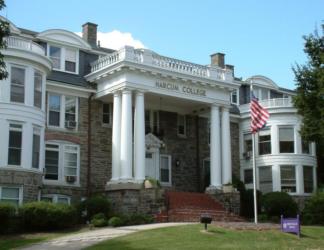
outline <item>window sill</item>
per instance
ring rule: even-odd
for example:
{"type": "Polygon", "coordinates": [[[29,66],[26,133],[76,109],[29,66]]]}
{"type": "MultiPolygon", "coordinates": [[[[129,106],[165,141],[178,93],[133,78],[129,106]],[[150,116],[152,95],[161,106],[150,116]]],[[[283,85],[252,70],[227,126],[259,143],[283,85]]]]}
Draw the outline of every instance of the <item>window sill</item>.
{"type": "Polygon", "coordinates": [[[79,182],[78,181],[74,182],[76,183],[70,184],[64,181],[59,181],[49,180],[43,179],[44,186],[45,185],[55,186],[70,187],[81,187],[79,182]]]}
{"type": "Polygon", "coordinates": [[[73,129],[64,128],[60,127],[50,126],[48,124],[46,128],[49,129],[47,130],[62,132],[78,133],[79,131],[77,128],[73,129]]]}
{"type": "Polygon", "coordinates": [[[53,68],[53,72],[54,71],[65,73],[76,75],[79,75],[79,72],[75,72],[67,71],[55,68],[53,68]]]}
{"type": "Polygon", "coordinates": [[[112,128],[112,124],[110,123],[108,124],[102,123],[102,127],[108,128],[112,128]]]}
{"type": "Polygon", "coordinates": [[[21,171],[25,172],[38,173],[42,174],[43,173],[42,170],[33,168],[25,168],[21,166],[12,165],[8,165],[6,166],[2,166],[1,165],[0,170],[8,170],[21,171]]]}

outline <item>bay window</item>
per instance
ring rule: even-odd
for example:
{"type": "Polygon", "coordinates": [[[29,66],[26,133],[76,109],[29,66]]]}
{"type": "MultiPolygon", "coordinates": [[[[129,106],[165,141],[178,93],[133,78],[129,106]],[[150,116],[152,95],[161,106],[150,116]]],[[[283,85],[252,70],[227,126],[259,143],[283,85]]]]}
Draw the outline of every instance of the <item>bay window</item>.
{"type": "Polygon", "coordinates": [[[33,130],[33,136],[32,153],[32,168],[39,169],[39,165],[40,151],[40,132],[41,134],[40,128],[36,127],[34,127],[33,130]]]}
{"type": "Polygon", "coordinates": [[[270,166],[260,166],[262,167],[258,167],[259,175],[259,188],[262,193],[266,193],[271,192],[273,191],[272,176],[272,167],[270,166]]]}
{"type": "Polygon", "coordinates": [[[294,153],[294,128],[290,127],[280,127],[279,130],[279,152],[282,153],[294,153]]]}
{"type": "Polygon", "coordinates": [[[79,146],[77,145],[67,143],[63,142],[54,142],[52,143],[50,142],[46,144],[45,159],[45,180],[53,181],[57,181],[58,183],[65,184],[74,184],[78,183],[79,173],[79,146]]]}
{"type": "Polygon", "coordinates": [[[303,166],[303,170],[304,184],[304,192],[307,193],[312,193],[314,190],[314,184],[313,167],[311,166],[303,166]]]}
{"type": "Polygon", "coordinates": [[[66,128],[71,129],[75,129],[77,124],[78,116],[78,98],[73,96],[66,96],[58,94],[50,93],[48,95],[48,126],[53,127],[66,128]]]}
{"type": "Polygon", "coordinates": [[[286,192],[292,193],[296,193],[296,175],[295,166],[291,165],[283,165],[285,166],[280,166],[281,187],[281,191],[286,192]]]}
{"type": "Polygon", "coordinates": [[[65,72],[74,73],[78,73],[78,49],[68,48],[52,45],[48,45],[48,54],[53,63],[53,66],[54,70],[65,71],[65,72]]]}
{"type": "Polygon", "coordinates": [[[34,72],[34,106],[40,108],[41,110],[42,106],[42,82],[43,76],[41,72],[36,70],[34,72]]]}
{"type": "Polygon", "coordinates": [[[22,143],[22,125],[20,124],[10,124],[9,127],[9,136],[8,155],[8,165],[20,166],[21,164],[22,143]]]}
{"type": "Polygon", "coordinates": [[[11,85],[10,92],[10,100],[11,102],[24,103],[25,99],[25,82],[26,72],[25,68],[14,66],[11,67],[10,78],[10,87],[11,85]]]}
{"type": "Polygon", "coordinates": [[[259,131],[259,155],[271,154],[271,137],[270,130],[268,129],[264,130],[259,131]]]}

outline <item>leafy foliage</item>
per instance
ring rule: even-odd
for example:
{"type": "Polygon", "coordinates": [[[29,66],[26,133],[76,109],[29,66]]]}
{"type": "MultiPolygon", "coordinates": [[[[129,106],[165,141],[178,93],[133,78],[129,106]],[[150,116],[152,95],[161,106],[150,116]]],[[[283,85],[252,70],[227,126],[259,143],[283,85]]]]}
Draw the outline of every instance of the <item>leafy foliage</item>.
{"type": "Polygon", "coordinates": [[[95,227],[104,227],[108,225],[108,222],[106,217],[104,213],[98,213],[93,216],[91,220],[91,224],[95,227]]]}
{"type": "Polygon", "coordinates": [[[317,193],[316,193],[309,199],[305,205],[305,207],[302,214],[302,220],[304,224],[323,225],[324,225],[324,192],[319,192],[317,193]]]}
{"type": "Polygon", "coordinates": [[[16,209],[14,206],[14,205],[6,203],[0,203],[0,233],[3,233],[8,232],[8,228],[12,222],[13,218],[15,215],[16,209]]]}
{"type": "MultiPolygon", "coordinates": [[[[8,36],[10,32],[9,27],[9,23],[5,21],[0,19],[0,49],[5,49],[6,47],[6,43],[4,39],[4,37],[6,37],[8,36]]],[[[0,80],[7,78],[8,74],[8,73],[6,70],[6,66],[4,61],[3,59],[4,57],[1,52],[0,55],[0,80]]],[[[0,0],[0,10],[4,8],[6,6],[4,0],[0,0]]]]}
{"type": "Polygon", "coordinates": [[[95,197],[91,197],[84,201],[80,203],[80,208],[82,211],[86,211],[86,219],[88,220],[92,219],[93,216],[99,213],[103,213],[105,216],[109,218],[110,217],[111,209],[110,203],[108,199],[106,197],[102,196],[93,196],[95,197]]]}

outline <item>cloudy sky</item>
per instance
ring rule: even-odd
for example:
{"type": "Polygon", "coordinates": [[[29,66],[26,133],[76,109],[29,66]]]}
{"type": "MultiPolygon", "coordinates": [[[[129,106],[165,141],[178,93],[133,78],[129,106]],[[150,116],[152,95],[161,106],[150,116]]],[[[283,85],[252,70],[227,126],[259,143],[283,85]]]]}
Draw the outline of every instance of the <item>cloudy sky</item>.
{"type": "Polygon", "coordinates": [[[297,63],[305,63],[306,57],[303,51],[303,36],[311,33],[323,23],[324,0],[243,0],[190,0],[135,0],[112,1],[108,0],[55,0],[50,1],[36,0],[5,0],[8,7],[0,12],[17,26],[41,32],[47,29],[58,28],[66,29],[80,34],[82,24],[89,21],[98,24],[98,37],[102,46],[117,49],[125,44],[137,47],[145,47],[163,55],[200,64],[209,64],[210,60],[209,55],[219,51],[226,54],[226,63],[235,65],[235,75],[244,79],[254,75],[264,75],[275,81],[278,85],[288,88],[294,88],[294,76],[291,67],[297,63]]]}

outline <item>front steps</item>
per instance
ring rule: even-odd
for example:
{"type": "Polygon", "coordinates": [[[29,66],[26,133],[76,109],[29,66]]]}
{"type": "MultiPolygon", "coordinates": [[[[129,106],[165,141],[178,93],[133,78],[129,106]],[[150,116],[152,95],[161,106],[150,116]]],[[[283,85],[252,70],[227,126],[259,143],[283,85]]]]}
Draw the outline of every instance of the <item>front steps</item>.
{"type": "Polygon", "coordinates": [[[213,221],[228,221],[237,222],[244,221],[242,218],[234,214],[226,212],[226,211],[222,204],[211,197],[210,195],[201,193],[179,192],[170,191],[165,194],[167,211],[162,212],[156,216],[156,220],[160,222],[199,222],[201,214],[208,214],[213,217],[213,221]]]}

